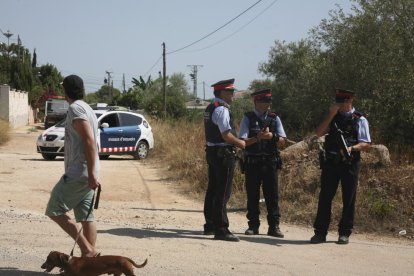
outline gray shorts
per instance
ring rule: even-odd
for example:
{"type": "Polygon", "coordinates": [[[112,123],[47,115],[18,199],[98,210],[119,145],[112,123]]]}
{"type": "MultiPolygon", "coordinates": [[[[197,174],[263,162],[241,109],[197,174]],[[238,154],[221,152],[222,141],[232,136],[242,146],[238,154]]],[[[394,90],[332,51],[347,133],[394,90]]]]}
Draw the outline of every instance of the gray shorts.
{"type": "Polygon", "coordinates": [[[73,209],[74,211],[75,218],[77,222],[84,221],[94,221],[93,209],[91,212],[88,217],[87,217],[92,200],[93,200],[94,190],[90,189],[88,185],[88,181],[81,181],[67,177],[66,175],[63,175],[53,189],[46,209],[45,215],[50,216],[56,216],[63,215],[69,211],[73,209]]]}

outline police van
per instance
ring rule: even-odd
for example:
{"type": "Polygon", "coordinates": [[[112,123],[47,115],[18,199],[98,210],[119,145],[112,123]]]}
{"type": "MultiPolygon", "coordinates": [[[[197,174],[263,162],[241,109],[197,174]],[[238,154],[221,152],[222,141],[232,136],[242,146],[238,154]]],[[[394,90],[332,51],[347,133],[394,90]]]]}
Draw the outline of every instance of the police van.
{"type": "MultiPolygon", "coordinates": [[[[147,158],[149,152],[154,146],[154,142],[152,129],[148,122],[143,115],[127,111],[107,110],[93,110],[98,118],[99,134],[98,146],[100,159],[108,159],[110,155],[131,155],[136,159],[143,159],[147,158]]],[[[64,120],[46,130],[37,138],[37,152],[42,154],[43,158],[47,160],[53,160],[58,156],[64,156],[64,132],[65,122],[64,120]]]]}

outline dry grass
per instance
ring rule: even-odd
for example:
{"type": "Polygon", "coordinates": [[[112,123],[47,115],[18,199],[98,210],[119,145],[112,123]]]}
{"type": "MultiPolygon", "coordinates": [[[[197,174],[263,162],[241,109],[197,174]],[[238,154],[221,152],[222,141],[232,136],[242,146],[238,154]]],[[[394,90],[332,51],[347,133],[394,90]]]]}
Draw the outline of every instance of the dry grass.
{"type": "Polygon", "coordinates": [[[9,141],[10,137],[9,133],[10,129],[9,124],[7,122],[0,120],[0,145],[2,145],[9,141]]]}
{"type": "MultiPolygon", "coordinates": [[[[363,162],[361,170],[357,198],[355,226],[355,230],[359,232],[377,232],[391,234],[395,234],[402,229],[406,229],[409,237],[414,237],[414,187],[412,183],[414,179],[414,167],[408,162],[395,162],[391,167],[381,167],[375,162],[375,158],[366,154],[365,159],[370,161],[363,162]]],[[[207,186],[207,169],[204,150],[204,131],[203,122],[189,122],[183,121],[168,122],[158,121],[152,122],[156,145],[153,156],[161,161],[166,167],[168,176],[181,183],[185,192],[202,200],[207,186]]],[[[298,159],[285,162],[283,170],[279,174],[279,194],[282,220],[286,222],[304,225],[311,227],[316,213],[320,184],[319,185],[320,172],[318,162],[317,152],[313,151],[306,156],[298,159]]],[[[241,209],[246,208],[246,199],[244,185],[244,177],[237,168],[234,179],[233,194],[229,204],[230,208],[241,209]]],[[[341,192],[340,187],[333,203],[331,229],[336,229],[340,218],[342,205],[341,200],[341,192]]],[[[413,160],[407,157],[402,157],[398,160],[413,160]]],[[[266,214],[265,208],[261,214],[266,214]]]]}

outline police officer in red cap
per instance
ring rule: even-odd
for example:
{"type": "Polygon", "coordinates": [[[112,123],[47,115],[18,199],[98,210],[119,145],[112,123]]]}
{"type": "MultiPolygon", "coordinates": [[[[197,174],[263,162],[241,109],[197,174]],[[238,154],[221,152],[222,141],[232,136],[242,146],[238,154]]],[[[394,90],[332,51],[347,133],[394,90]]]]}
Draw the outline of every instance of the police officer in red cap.
{"type": "Polygon", "coordinates": [[[281,168],[281,161],[277,145],[281,146],[285,143],[286,135],[281,120],[275,113],[270,111],[272,100],[271,90],[267,88],[258,90],[251,94],[255,104],[255,110],[245,114],[241,122],[239,137],[245,140],[246,144],[246,148],[244,152],[244,162],[245,178],[247,197],[247,208],[248,228],[245,232],[246,235],[255,235],[259,234],[260,219],[259,220],[260,210],[259,206],[260,192],[260,186],[262,185],[263,192],[267,209],[268,235],[276,237],[283,238],[284,236],[279,227],[280,219],[280,214],[278,202],[278,181],[277,170],[281,168]]]}
{"type": "Polygon", "coordinates": [[[229,79],[218,82],[212,85],[215,97],[211,104],[207,107],[204,114],[204,118],[206,145],[206,158],[208,166],[208,185],[205,198],[204,209],[204,214],[206,222],[204,226],[204,235],[215,234],[214,239],[229,241],[239,241],[239,238],[232,234],[228,229],[229,225],[227,214],[227,203],[230,197],[232,189],[232,183],[235,165],[235,147],[245,148],[245,141],[238,139],[236,135],[231,114],[229,108],[234,96],[234,79],[229,79]]]}
{"type": "Polygon", "coordinates": [[[353,227],[356,195],[360,165],[360,152],[369,149],[371,141],[368,122],[366,118],[353,107],[354,92],[343,89],[336,89],[336,103],[330,109],[328,114],[316,131],[316,135],[320,137],[326,134],[324,146],[325,153],[321,161],[321,188],[319,196],[317,215],[314,224],[315,234],[310,241],[312,243],[321,243],[326,242],[326,237],[330,222],[332,201],[336,193],[340,181],[341,182],[343,207],[342,212],[342,217],[339,223],[339,233],[338,244],[348,244],[353,227]]]}

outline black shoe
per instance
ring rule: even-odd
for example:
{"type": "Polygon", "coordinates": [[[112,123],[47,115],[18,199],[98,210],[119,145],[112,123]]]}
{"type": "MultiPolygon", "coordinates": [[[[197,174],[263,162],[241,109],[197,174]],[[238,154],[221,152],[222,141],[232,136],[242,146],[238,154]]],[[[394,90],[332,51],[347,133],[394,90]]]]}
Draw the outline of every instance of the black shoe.
{"type": "Polygon", "coordinates": [[[230,232],[222,234],[215,234],[214,239],[218,240],[229,241],[235,242],[239,242],[241,240],[236,236],[234,235],[230,232]]]}
{"type": "Polygon", "coordinates": [[[250,228],[250,227],[245,231],[245,235],[257,235],[259,234],[259,230],[255,228],[250,228]]]}
{"type": "Polygon", "coordinates": [[[338,239],[338,242],[336,243],[341,244],[348,244],[349,242],[349,237],[344,235],[340,235],[338,239]]]}
{"type": "Polygon", "coordinates": [[[274,227],[269,227],[269,229],[267,235],[280,238],[284,238],[284,234],[283,234],[278,226],[274,227]]]}
{"type": "Polygon", "coordinates": [[[206,223],[204,226],[204,230],[203,234],[206,235],[214,235],[215,233],[214,229],[214,225],[208,224],[206,223]]]}
{"type": "Polygon", "coordinates": [[[203,233],[203,235],[214,235],[215,233],[215,231],[213,230],[207,230],[205,229],[203,233]]]}
{"type": "Polygon", "coordinates": [[[325,243],[326,241],[326,236],[323,236],[315,234],[310,240],[310,243],[314,244],[325,243]]]}

